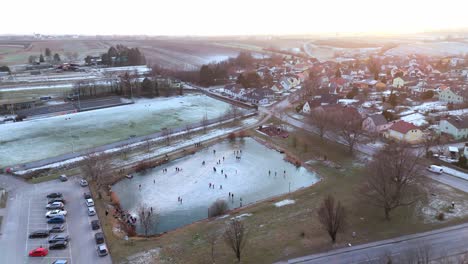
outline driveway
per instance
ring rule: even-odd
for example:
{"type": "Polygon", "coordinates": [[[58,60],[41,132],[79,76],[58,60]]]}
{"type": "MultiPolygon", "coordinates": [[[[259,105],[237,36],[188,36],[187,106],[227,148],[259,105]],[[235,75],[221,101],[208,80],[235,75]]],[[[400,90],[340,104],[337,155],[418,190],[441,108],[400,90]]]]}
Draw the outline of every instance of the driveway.
{"type": "Polygon", "coordinates": [[[84,188],[79,185],[78,180],[73,178],[66,182],[60,182],[56,180],[33,185],[34,184],[28,184],[11,176],[0,175],[0,187],[4,181],[10,197],[8,201],[1,230],[0,241],[0,263],[51,263],[57,259],[66,259],[71,263],[81,264],[82,263],[92,263],[103,264],[112,263],[110,255],[103,257],[98,256],[96,250],[96,245],[93,234],[97,232],[91,230],[90,222],[94,219],[98,219],[97,216],[89,217],[83,196],[83,192],[89,192],[88,187],[84,188]],[[46,195],[51,192],[62,192],[66,201],[65,209],[68,211],[67,220],[65,224],[66,229],[64,234],[69,234],[71,239],[67,249],[50,251],[48,257],[28,258],[28,251],[41,245],[48,246],[47,239],[29,239],[28,234],[34,230],[48,228],[45,216],[46,211],[45,206],[47,202],[46,195]]]}

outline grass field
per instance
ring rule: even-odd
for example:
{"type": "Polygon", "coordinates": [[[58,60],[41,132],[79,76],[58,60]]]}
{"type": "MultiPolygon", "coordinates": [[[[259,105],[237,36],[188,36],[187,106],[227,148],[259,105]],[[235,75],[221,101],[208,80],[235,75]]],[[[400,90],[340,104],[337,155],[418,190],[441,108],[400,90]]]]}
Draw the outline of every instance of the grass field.
{"type": "MultiPolygon", "coordinates": [[[[410,207],[398,209],[393,212],[391,221],[385,221],[383,211],[369,205],[362,201],[356,192],[364,172],[364,167],[359,158],[348,155],[346,149],[329,142],[323,142],[318,138],[299,130],[291,133],[289,139],[267,138],[253,131],[252,133],[293,153],[306,161],[325,155],[334,162],[341,165],[341,169],[330,168],[319,162],[315,162],[313,169],[324,178],[321,182],[309,188],[303,189],[291,194],[265,201],[232,213],[231,216],[247,213],[253,214],[243,219],[248,231],[248,240],[242,263],[268,263],[343,246],[349,243],[356,244],[368,242],[460,223],[466,221],[467,195],[444,185],[433,183],[433,187],[430,191],[433,195],[410,207]],[[321,229],[315,216],[316,209],[324,196],[331,193],[347,207],[348,225],[344,233],[339,234],[337,244],[332,246],[326,233],[321,229]],[[435,212],[442,210],[453,200],[465,206],[459,213],[447,213],[447,220],[440,222],[435,219],[435,212]],[[285,199],[294,199],[295,204],[278,207],[272,204],[285,199]],[[357,237],[353,239],[351,233],[356,231],[357,237]]],[[[130,255],[159,247],[160,251],[154,251],[153,263],[211,263],[210,248],[207,239],[207,233],[214,232],[221,236],[225,224],[230,218],[202,221],[168,233],[158,238],[140,238],[126,242],[114,234],[109,220],[104,222],[104,231],[115,263],[126,263],[130,255]]],[[[236,263],[234,256],[220,236],[215,246],[215,263],[236,263]]],[[[104,219],[105,200],[98,200],[97,204],[99,216],[104,219]]]]}

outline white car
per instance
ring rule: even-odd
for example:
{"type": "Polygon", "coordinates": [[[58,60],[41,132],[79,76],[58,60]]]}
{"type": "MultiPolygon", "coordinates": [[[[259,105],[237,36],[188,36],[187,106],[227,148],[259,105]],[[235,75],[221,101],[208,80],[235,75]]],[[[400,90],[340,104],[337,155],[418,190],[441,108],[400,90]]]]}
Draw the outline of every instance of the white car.
{"type": "Polygon", "coordinates": [[[46,208],[46,209],[51,210],[58,209],[62,209],[64,208],[64,204],[61,202],[54,202],[52,203],[47,205],[46,208]]]}
{"type": "Polygon", "coordinates": [[[80,180],[80,184],[83,188],[84,187],[88,186],[88,182],[86,180],[82,179],[80,180]]]}
{"type": "Polygon", "coordinates": [[[89,208],[90,207],[94,206],[94,201],[91,199],[86,199],[86,204],[89,208]]]}
{"type": "Polygon", "coordinates": [[[88,214],[89,216],[93,216],[96,215],[95,207],[88,207],[88,214]]]}
{"type": "Polygon", "coordinates": [[[57,210],[53,210],[49,211],[45,214],[46,218],[51,218],[55,216],[60,215],[66,216],[67,215],[67,211],[65,210],[55,209],[57,210]]]}

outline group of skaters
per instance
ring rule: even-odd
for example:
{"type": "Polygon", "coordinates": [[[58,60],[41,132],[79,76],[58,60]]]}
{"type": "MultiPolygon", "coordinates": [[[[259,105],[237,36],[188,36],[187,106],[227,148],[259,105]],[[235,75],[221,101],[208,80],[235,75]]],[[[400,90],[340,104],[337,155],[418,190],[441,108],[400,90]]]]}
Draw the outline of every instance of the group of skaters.
{"type": "Polygon", "coordinates": [[[120,209],[117,207],[114,212],[113,216],[115,217],[113,218],[119,219],[129,225],[134,227],[136,225],[137,219],[137,218],[132,216],[128,211],[124,211],[120,209]]]}
{"type": "Polygon", "coordinates": [[[178,201],[181,205],[182,203],[183,202],[181,197],[179,195],[178,200],[178,201]]]}
{"type": "MultiPolygon", "coordinates": [[[[287,176],[286,175],[286,170],[284,170],[283,173],[283,177],[287,176]]],[[[269,176],[271,176],[271,170],[269,170],[268,173],[269,176]]],[[[274,174],[275,178],[277,175],[277,171],[275,171],[274,174]]]]}
{"type": "Polygon", "coordinates": [[[198,142],[194,144],[196,148],[197,147],[201,147],[203,145],[199,142],[198,142]]]}
{"type": "MultiPolygon", "coordinates": [[[[215,189],[215,184],[213,183],[209,183],[209,188],[211,189],[215,189]]],[[[221,186],[220,184],[219,189],[223,189],[222,184],[221,186]]]]}

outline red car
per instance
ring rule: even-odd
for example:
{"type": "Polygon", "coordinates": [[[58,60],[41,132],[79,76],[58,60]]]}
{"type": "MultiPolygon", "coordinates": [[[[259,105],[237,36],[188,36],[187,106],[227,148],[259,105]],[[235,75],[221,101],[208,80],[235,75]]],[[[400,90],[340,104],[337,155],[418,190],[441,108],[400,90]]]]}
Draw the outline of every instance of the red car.
{"type": "Polygon", "coordinates": [[[34,249],[29,252],[29,256],[34,257],[40,257],[47,256],[48,252],[49,252],[48,249],[40,247],[35,249],[34,249]]]}

